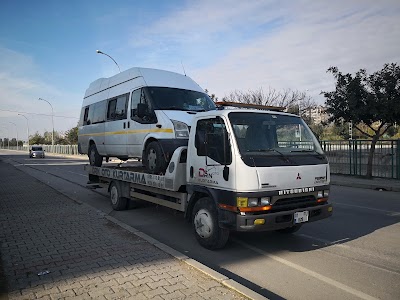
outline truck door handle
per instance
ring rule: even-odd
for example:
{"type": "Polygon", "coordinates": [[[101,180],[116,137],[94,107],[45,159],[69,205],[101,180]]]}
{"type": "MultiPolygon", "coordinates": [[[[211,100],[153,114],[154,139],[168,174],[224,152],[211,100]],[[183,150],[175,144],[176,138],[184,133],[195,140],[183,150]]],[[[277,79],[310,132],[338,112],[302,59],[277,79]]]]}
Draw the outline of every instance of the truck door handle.
{"type": "Polygon", "coordinates": [[[126,127],[126,123],[124,121],[123,126],[124,130],[126,127]]]}
{"type": "Polygon", "coordinates": [[[130,128],[130,122],[128,120],[127,124],[127,127],[130,128]]]}

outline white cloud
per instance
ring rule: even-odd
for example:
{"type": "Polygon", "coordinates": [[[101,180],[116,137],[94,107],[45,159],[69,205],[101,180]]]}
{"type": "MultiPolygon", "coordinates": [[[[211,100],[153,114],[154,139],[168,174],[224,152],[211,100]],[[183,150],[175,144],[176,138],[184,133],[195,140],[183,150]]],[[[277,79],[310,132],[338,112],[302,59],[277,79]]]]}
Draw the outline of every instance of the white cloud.
{"type": "Polygon", "coordinates": [[[323,103],[323,97],[319,95],[320,91],[332,89],[334,84],[333,77],[326,73],[327,68],[334,65],[344,72],[354,72],[361,68],[366,68],[369,73],[382,68],[385,62],[398,62],[400,57],[400,40],[397,35],[400,30],[400,5],[395,1],[315,1],[307,0],[293,2],[273,1],[207,1],[187,2],[188,5],[150,25],[143,32],[147,45],[157,41],[158,45],[165,44],[173,47],[166,59],[156,43],[146,57],[154,66],[159,67],[175,65],[175,70],[180,72],[178,62],[171,55],[186,57],[185,64],[186,70],[200,85],[221,97],[236,89],[243,90],[265,88],[309,90],[310,95],[323,103]]]}
{"type": "MultiPolygon", "coordinates": [[[[80,105],[72,104],[70,99],[81,99],[81,95],[73,95],[48,84],[42,81],[40,68],[36,65],[31,57],[5,48],[0,48],[0,89],[1,93],[0,104],[0,126],[2,129],[0,137],[10,134],[12,137],[16,137],[16,131],[15,126],[9,122],[16,123],[19,138],[26,139],[27,135],[26,121],[23,117],[18,116],[18,112],[24,112],[29,121],[30,135],[37,131],[41,133],[45,131],[51,131],[52,126],[51,117],[51,107],[46,103],[42,101],[38,101],[39,96],[51,102],[53,107],[55,116],[79,117],[80,105]]],[[[66,118],[54,117],[54,126],[56,131],[65,131],[75,126],[78,120],[73,118],[66,118]]]]}

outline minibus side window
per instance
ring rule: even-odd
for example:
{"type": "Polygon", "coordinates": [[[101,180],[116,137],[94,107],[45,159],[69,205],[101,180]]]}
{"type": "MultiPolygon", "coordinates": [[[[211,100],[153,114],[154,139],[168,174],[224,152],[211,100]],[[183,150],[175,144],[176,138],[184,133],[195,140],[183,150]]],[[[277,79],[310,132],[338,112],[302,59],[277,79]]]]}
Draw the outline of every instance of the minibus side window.
{"type": "Polygon", "coordinates": [[[142,88],[132,92],[131,99],[131,119],[137,122],[149,124],[150,123],[156,123],[157,119],[154,112],[151,107],[151,104],[148,98],[147,91],[143,88],[142,88]],[[147,105],[147,111],[144,117],[143,118],[139,118],[137,114],[137,107],[139,103],[147,105]]]}
{"type": "Polygon", "coordinates": [[[89,110],[89,106],[88,106],[84,108],[83,116],[83,120],[82,124],[85,125],[89,125],[88,122],[89,110]]]}
{"type": "Polygon", "coordinates": [[[91,109],[89,109],[93,112],[91,112],[92,116],[91,124],[100,123],[104,122],[105,120],[106,102],[107,101],[102,101],[91,105],[91,109]]]}
{"type": "Polygon", "coordinates": [[[128,95],[126,94],[113,99],[109,100],[108,105],[107,116],[107,120],[111,121],[116,120],[126,119],[127,115],[127,103],[128,95]]]}

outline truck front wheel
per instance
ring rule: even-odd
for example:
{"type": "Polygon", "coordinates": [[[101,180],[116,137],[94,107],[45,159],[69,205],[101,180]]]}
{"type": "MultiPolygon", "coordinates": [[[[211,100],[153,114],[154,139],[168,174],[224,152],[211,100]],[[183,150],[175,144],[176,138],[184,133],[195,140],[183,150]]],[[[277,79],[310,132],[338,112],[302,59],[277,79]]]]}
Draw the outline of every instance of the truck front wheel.
{"type": "Polygon", "coordinates": [[[113,181],[110,185],[110,194],[111,204],[113,209],[118,211],[127,209],[129,202],[127,198],[123,197],[121,197],[121,191],[118,184],[114,182],[113,181]]]}
{"type": "Polygon", "coordinates": [[[229,236],[229,229],[220,228],[218,222],[218,215],[216,206],[210,198],[205,197],[198,200],[195,205],[193,210],[192,219],[193,230],[197,240],[202,246],[206,248],[211,250],[216,249],[223,248],[228,240],[229,236]]]}

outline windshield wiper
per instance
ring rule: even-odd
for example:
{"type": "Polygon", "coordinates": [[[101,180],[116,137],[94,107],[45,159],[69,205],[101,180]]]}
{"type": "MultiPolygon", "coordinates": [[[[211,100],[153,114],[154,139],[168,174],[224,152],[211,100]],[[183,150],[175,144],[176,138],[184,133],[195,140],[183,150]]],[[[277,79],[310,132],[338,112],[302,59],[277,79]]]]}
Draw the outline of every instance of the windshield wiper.
{"type": "Polygon", "coordinates": [[[312,149],[300,149],[298,150],[292,150],[289,152],[313,152],[318,153],[318,152],[312,149]]]}
{"type": "Polygon", "coordinates": [[[245,150],[248,152],[275,152],[277,153],[283,158],[287,161],[289,161],[288,157],[286,156],[281,152],[273,148],[268,148],[266,149],[259,149],[245,150]]]}

